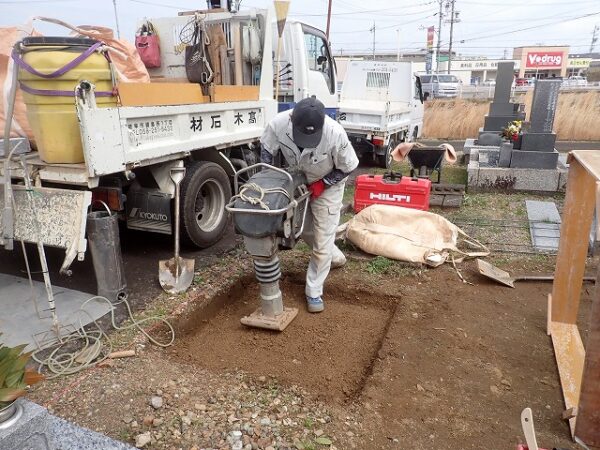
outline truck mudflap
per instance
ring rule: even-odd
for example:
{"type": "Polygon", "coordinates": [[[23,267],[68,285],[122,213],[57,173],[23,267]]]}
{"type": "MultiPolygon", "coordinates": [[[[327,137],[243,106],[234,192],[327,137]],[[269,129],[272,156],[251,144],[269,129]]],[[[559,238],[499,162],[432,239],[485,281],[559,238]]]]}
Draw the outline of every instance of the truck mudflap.
{"type": "MultiPolygon", "coordinates": [[[[87,213],[92,200],[92,195],[90,191],[37,187],[33,187],[30,192],[23,186],[13,184],[13,214],[14,220],[13,239],[30,243],[37,243],[39,239],[45,246],[55,247],[65,249],[65,258],[59,272],[67,273],[70,266],[76,257],[81,261],[84,257],[88,243],[85,238],[87,213]]],[[[5,244],[2,216],[4,209],[4,196],[0,195],[0,246],[5,244]]],[[[0,184],[0,192],[4,189],[0,184]]]]}

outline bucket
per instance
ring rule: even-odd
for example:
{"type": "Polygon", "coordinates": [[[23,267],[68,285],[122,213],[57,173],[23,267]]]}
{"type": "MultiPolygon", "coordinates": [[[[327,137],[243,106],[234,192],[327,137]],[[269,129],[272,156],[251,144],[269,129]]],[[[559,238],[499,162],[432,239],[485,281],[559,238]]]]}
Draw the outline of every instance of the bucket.
{"type": "Polygon", "coordinates": [[[80,81],[87,80],[95,85],[97,95],[96,102],[99,107],[116,107],[116,97],[112,95],[113,87],[110,65],[105,56],[97,51],[101,43],[93,39],[64,37],[29,37],[22,40],[19,54],[12,52],[15,63],[19,65],[18,77],[26,106],[28,120],[33,132],[40,158],[46,163],[83,163],[84,159],[79,126],[76,114],[74,91],[80,81]]]}
{"type": "Polygon", "coordinates": [[[97,282],[97,295],[107,298],[112,303],[119,302],[127,298],[126,290],[127,286],[124,271],[120,245],[120,240],[117,214],[113,212],[102,202],[106,209],[105,211],[93,211],[87,214],[87,229],[88,245],[91,252],[94,270],[97,282]]]}

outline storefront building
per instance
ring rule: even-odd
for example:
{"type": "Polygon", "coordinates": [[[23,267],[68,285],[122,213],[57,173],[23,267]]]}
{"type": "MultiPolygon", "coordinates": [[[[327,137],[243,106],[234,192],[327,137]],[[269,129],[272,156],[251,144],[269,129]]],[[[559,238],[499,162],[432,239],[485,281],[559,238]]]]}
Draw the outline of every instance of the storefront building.
{"type": "Polygon", "coordinates": [[[541,78],[566,77],[568,70],[568,62],[569,46],[537,46],[535,47],[518,47],[513,49],[513,59],[520,61],[518,78],[541,78]]]}

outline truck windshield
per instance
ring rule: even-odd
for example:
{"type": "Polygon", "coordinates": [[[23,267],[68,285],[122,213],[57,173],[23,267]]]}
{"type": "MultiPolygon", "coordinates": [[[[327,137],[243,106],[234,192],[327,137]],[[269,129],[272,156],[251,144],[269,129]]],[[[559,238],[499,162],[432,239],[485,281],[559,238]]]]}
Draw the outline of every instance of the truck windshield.
{"type": "Polygon", "coordinates": [[[321,72],[326,81],[329,90],[332,94],[335,93],[333,70],[329,48],[325,37],[315,34],[308,27],[303,28],[307,58],[307,62],[309,70],[321,72]]]}
{"type": "Polygon", "coordinates": [[[445,83],[458,83],[458,80],[456,76],[452,75],[438,75],[438,82],[445,83]]]}

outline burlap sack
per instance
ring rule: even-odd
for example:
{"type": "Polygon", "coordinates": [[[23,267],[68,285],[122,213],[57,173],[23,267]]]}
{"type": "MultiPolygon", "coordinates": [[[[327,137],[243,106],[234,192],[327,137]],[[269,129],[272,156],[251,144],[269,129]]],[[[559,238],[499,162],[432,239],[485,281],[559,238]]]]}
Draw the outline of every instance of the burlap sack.
{"type": "MultiPolygon", "coordinates": [[[[20,27],[8,27],[0,28],[0,135],[3,136],[6,120],[6,112],[8,105],[8,99],[6,93],[10,92],[11,88],[11,79],[12,63],[10,57],[12,49],[16,41],[33,34],[37,34],[32,30],[31,23],[20,27]]],[[[10,137],[26,137],[33,142],[33,134],[28,124],[25,105],[20,91],[18,89],[11,127],[10,137]]]]}
{"type": "Polygon", "coordinates": [[[470,238],[458,227],[443,217],[430,212],[389,205],[373,205],[364,209],[353,217],[348,223],[346,230],[345,237],[356,246],[367,253],[386,257],[392,259],[435,266],[441,265],[452,255],[457,261],[467,257],[489,256],[489,251],[485,246],[470,238]],[[469,249],[463,250],[458,249],[459,242],[469,249]]]}

